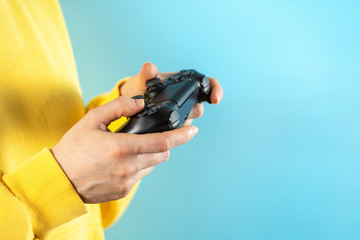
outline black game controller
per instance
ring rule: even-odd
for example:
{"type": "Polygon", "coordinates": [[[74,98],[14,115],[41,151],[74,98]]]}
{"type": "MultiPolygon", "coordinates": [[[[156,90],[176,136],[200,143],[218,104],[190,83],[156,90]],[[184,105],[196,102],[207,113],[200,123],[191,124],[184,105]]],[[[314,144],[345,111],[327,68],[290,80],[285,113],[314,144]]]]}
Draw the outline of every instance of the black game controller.
{"type": "Polygon", "coordinates": [[[148,87],[144,93],[145,102],[145,106],[143,110],[135,115],[132,116],[119,128],[115,132],[140,134],[160,132],[180,128],[187,119],[191,110],[195,103],[207,101],[207,102],[211,103],[210,99],[211,89],[209,80],[205,75],[201,74],[194,70],[182,70],[180,72],[170,76],[162,84],[160,78],[155,78],[148,81],[145,85],[148,87]]]}

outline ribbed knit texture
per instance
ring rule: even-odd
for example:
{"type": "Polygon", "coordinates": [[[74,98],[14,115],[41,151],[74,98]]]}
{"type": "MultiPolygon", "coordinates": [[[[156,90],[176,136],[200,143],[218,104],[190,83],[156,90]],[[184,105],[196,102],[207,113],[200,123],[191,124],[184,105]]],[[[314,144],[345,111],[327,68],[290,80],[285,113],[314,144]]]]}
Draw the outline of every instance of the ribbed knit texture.
{"type": "MultiPolygon", "coordinates": [[[[134,195],[137,184],[126,198],[102,204],[84,204],[57,162],[49,151],[73,125],[83,117],[86,111],[83,102],[71,45],[59,4],[56,0],[0,0],[0,131],[1,135],[0,142],[0,239],[30,240],[34,239],[59,240],[99,240],[104,238],[103,228],[113,224],[126,208],[134,195]]],[[[87,108],[88,110],[110,101],[119,95],[119,87],[126,79],[118,82],[110,92],[93,99],[87,108]]],[[[123,123],[124,118],[117,123],[123,123]]]]}
{"type": "Polygon", "coordinates": [[[47,237],[44,233],[49,233],[51,229],[56,227],[87,212],[86,208],[81,199],[76,193],[73,187],[56,161],[48,161],[53,157],[49,150],[45,148],[40,152],[29,160],[23,165],[11,173],[4,176],[3,179],[4,183],[11,189],[13,194],[21,200],[25,205],[29,213],[31,221],[33,224],[33,231],[39,238],[43,239],[47,237]],[[52,217],[54,216],[61,216],[59,217],[52,217]]]}

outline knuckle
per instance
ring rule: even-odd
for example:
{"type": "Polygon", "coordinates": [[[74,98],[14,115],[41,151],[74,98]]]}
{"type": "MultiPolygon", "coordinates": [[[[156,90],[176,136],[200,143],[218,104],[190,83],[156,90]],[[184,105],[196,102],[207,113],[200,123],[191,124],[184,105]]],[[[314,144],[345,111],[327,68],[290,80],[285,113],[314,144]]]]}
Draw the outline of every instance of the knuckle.
{"type": "Polygon", "coordinates": [[[123,166],[119,172],[119,177],[123,179],[125,179],[133,175],[137,172],[138,172],[138,167],[134,164],[125,164],[127,165],[123,165],[123,166]]]}
{"type": "Polygon", "coordinates": [[[118,181],[120,182],[127,177],[127,172],[123,169],[125,168],[120,168],[112,172],[112,176],[113,174],[112,178],[116,180],[114,181],[118,181]]]}
{"type": "Polygon", "coordinates": [[[118,159],[123,159],[126,155],[127,157],[128,152],[126,148],[127,147],[125,147],[121,145],[119,147],[119,144],[115,142],[113,142],[109,147],[112,151],[112,155],[115,159],[120,160],[118,159]]]}
{"type": "Polygon", "coordinates": [[[127,141],[126,139],[122,139],[126,141],[124,141],[118,142],[120,141],[112,141],[110,144],[109,148],[111,149],[112,155],[115,159],[120,160],[131,155],[135,153],[136,149],[134,148],[136,147],[135,145],[131,145],[126,143],[127,141]]]}
{"type": "Polygon", "coordinates": [[[131,190],[133,186],[134,185],[132,180],[126,180],[128,181],[123,181],[121,185],[120,184],[117,190],[117,194],[119,198],[123,198],[126,197],[131,190]]]}
{"type": "Polygon", "coordinates": [[[127,178],[131,175],[129,170],[125,167],[119,167],[115,172],[114,170],[114,175],[113,173],[115,179],[121,182],[122,181],[127,178]]]}
{"type": "Polygon", "coordinates": [[[122,168],[119,172],[119,177],[123,180],[127,178],[131,175],[130,171],[128,167],[126,167],[122,168]]]}
{"type": "Polygon", "coordinates": [[[163,152],[169,151],[171,148],[171,141],[169,136],[165,134],[164,133],[164,137],[160,140],[159,144],[160,146],[160,151],[163,152]]]}
{"type": "Polygon", "coordinates": [[[140,169],[138,165],[134,163],[130,164],[128,164],[126,170],[129,175],[133,175],[137,173],[137,171],[138,173],[140,169]]]}
{"type": "Polygon", "coordinates": [[[117,97],[115,100],[117,100],[113,102],[116,104],[122,105],[124,101],[124,97],[122,96],[117,97]]]}
{"type": "Polygon", "coordinates": [[[93,119],[98,113],[98,109],[97,108],[93,108],[95,109],[92,109],[86,113],[85,118],[89,119],[93,119]]]}
{"type": "Polygon", "coordinates": [[[128,102],[132,101],[128,98],[124,96],[119,96],[121,97],[118,97],[112,101],[112,104],[116,105],[114,106],[115,108],[121,106],[123,107],[124,106],[128,104],[130,103],[128,102]]]}

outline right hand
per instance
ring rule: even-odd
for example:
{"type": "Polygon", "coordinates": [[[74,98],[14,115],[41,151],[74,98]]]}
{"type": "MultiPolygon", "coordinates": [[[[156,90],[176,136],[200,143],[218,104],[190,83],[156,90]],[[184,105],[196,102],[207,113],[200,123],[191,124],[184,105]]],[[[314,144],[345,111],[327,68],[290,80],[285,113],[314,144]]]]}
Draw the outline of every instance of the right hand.
{"type": "MultiPolygon", "coordinates": [[[[146,82],[151,79],[158,77],[163,81],[171,75],[176,73],[174,72],[159,72],[158,68],[153,63],[148,62],[142,65],[140,72],[136,75],[132,76],[129,80],[120,85],[119,92],[120,96],[126,96],[130,97],[136,95],[143,94],[146,89],[146,82]]],[[[211,93],[210,99],[213,104],[218,104],[221,102],[223,95],[223,90],[220,84],[216,78],[208,77],[210,84],[212,90],[211,93]]],[[[186,121],[183,126],[191,125],[193,119],[198,118],[202,116],[204,111],[203,103],[196,103],[193,107],[186,121]]]]}
{"type": "Polygon", "coordinates": [[[110,132],[107,127],[111,122],[123,116],[131,116],[142,110],[144,106],[144,100],[140,99],[135,100],[128,97],[119,97],[114,100],[102,106],[96,108],[90,111],[64,135],[60,141],[51,150],[55,158],[75,188],[79,195],[85,203],[98,203],[110,201],[125,197],[136,183],[152,171],[156,165],[166,161],[169,157],[170,153],[170,149],[187,142],[195,136],[198,130],[193,126],[188,126],[178,129],[161,133],[155,133],[140,135],[135,134],[115,133],[110,132]]]}

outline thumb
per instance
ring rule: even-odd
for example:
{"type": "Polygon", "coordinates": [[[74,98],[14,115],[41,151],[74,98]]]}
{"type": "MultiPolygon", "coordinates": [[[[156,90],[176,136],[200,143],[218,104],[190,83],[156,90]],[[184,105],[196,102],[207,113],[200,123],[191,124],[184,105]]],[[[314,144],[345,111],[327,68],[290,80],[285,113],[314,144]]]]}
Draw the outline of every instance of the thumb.
{"type": "Polygon", "coordinates": [[[139,86],[146,88],[145,85],[148,80],[152,79],[157,77],[159,73],[158,68],[153,64],[149,62],[143,64],[139,74],[138,76],[139,86]]]}
{"type": "Polygon", "coordinates": [[[144,99],[135,99],[123,96],[121,96],[109,102],[90,111],[89,113],[92,117],[91,118],[95,120],[95,124],[98,126],[102,126],[103,124],[107,126],[113,121],[123,116],[129,117],[137,113],[143,109],[144,105],[144,99]]]}

